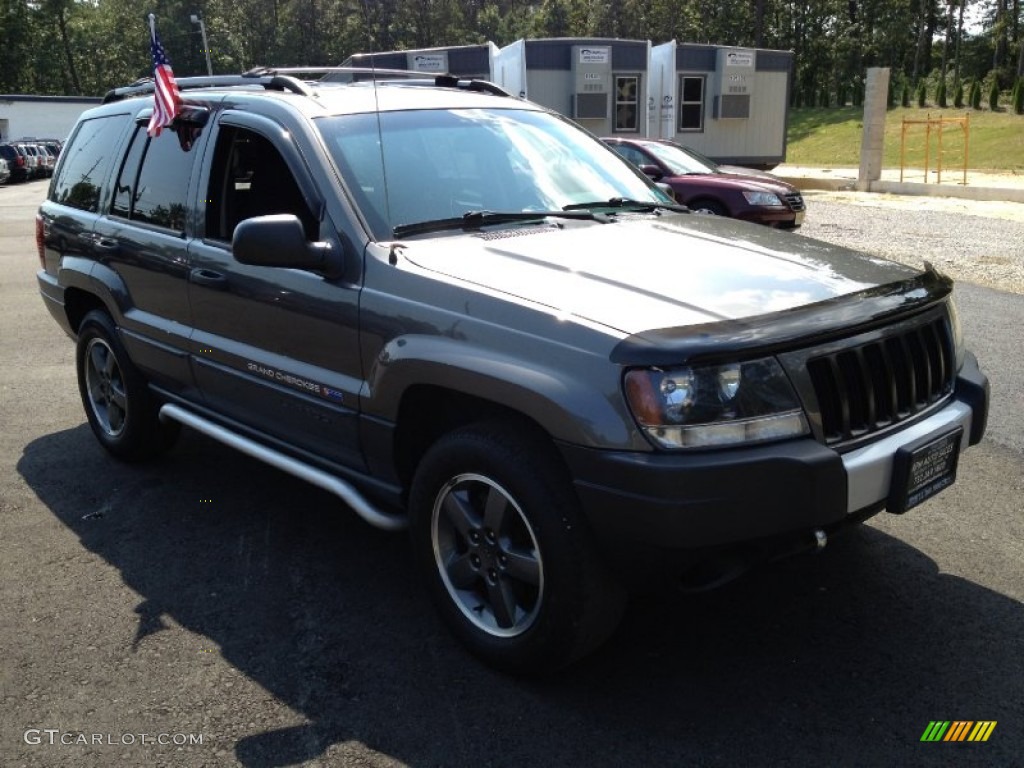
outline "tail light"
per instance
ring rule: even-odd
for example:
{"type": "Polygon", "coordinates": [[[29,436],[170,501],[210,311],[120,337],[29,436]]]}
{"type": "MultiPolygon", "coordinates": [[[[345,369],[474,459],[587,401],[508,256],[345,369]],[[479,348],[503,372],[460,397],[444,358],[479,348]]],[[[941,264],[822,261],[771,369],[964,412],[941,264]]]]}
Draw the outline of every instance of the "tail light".
{"type": "Polygon", "coordinates": [[[18,154],[16,157],[16,165],[20,166],[21,167],[25,166],[25,159],[22,155],[18,154]]]}
{"type": "Polygon", "coordinates": [[[41,268],[45,269],[45,239],[44,222],[41,215],[37,213],[35,220],[36,225],[35,230],[35,235],[37,250],[41,268]]]}

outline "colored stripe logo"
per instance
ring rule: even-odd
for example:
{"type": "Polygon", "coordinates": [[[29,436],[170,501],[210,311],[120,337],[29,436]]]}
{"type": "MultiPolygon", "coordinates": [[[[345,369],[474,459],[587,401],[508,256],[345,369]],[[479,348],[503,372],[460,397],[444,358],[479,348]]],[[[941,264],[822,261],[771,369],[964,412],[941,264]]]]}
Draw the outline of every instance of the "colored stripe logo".
{"type": "Polygon", "coordinates": [[[926,742],[946,741],[951,742],[979,742],[988,741],[998,721],[930,721],[919,741],[926,742]]]}

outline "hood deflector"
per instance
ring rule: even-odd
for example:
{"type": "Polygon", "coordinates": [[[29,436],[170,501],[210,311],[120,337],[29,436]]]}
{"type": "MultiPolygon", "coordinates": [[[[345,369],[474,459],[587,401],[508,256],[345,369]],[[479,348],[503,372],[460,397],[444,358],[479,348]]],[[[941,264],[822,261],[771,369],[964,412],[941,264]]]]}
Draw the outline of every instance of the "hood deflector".
{"type": "Polygon", "coordinates": [[[856,335],[889,322],[894,316],[914,314],[944,300],[952,291],[953,281],[926,264],[926,271],[910,279],[791,309],[750,317],[691,326],[653,330],[631,335],[616,345],[610,356],[611,362],[622,365],[668,366],[682,364],[727,362],[757,355],[773,354],[799,347],[814,346],[842,336],[856,335]]]}

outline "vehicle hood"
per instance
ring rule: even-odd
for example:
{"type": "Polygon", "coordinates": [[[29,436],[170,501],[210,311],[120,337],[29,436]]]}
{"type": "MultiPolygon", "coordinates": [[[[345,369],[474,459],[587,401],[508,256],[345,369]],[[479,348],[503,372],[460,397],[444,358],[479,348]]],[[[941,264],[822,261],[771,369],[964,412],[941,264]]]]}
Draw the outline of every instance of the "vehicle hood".
{"type": "Polygon", "coordinates": [[[609,223],[550,220],[545,223],[403,242],[401,252],[408,261],[425,270],[543,307],[560,318],[580,320],[626,336],[652,330],[738,319],[795,308],[905,280],[919,273],[911,268],[803,237],[733,220],[688,214],[618,215],[609,223]]]}
{"type": "Polygon", "coordinates": [[[729,165],[720,165],[716,167],[720,173],[748,177],[773,182],[787,186],[791,186],[780,177],[767,171],[762,171],[741,166],[729,165]]]}
{"type": "Polygon", "coordinates": [[[709,187],[720,187],[735,189],[740,186],[746,189],[772,192],[778,195],[784,195],[798,193],[797,188],[780,179],[762,175],[727,172],[718,172],[711,174],[691,174],[664,179],[666,181],[680,181],[687,184],[697,182],[705,184],[709,187]]]}

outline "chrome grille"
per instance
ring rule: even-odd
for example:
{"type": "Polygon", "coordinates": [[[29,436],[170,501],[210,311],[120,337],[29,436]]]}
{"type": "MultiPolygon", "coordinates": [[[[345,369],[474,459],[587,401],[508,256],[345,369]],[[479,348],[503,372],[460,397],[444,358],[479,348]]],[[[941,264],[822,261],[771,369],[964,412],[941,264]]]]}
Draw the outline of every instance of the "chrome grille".
{"type": "Polygon", "coordinates": [[[783,196],[785,203],[794,211],[801,211],[805,210],[805,204],[801,194],[799,193],[794,193],[790,194],[787,194],[783,196]]]}
{"type": "Polygon", "coordinates": [[[925,323],[861,345],[837,350],[808,360],[806,366],[818,403],[824,442],[829,445],[849,442],[899,423],[930,407],[951,392],[955,374],[952,341],[944,318],[935,318],[925,323]]]}

